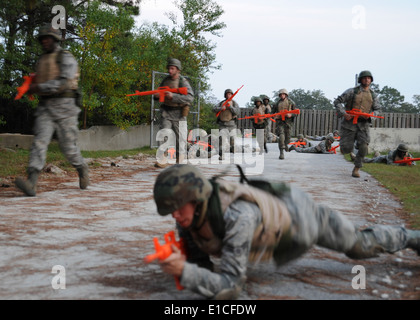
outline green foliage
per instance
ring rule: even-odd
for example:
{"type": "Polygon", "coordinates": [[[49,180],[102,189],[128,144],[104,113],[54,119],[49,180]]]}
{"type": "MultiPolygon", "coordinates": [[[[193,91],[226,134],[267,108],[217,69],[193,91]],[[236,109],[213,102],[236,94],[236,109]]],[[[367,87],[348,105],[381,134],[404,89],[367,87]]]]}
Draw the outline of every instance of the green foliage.
{"type": "MultiPolygon", "coordinates": [[[[314,90],[310,91],[308,90],[306,91],[302,89],[294,89],[289,92],[289,97],[295,102],[297,107],[300,109],[324,110],[329,110],[333,109],[332,101],[325,97],[324,93],[320,90],[314,90]]],[[[278,101],[278,93],[277,95],[276,101],[278,101]]]]}
{"type": "MultiPolygon", "coordinates": [[[[396,166],[383,164],[365,163],[362,169],[375,177],[378,181],[392,193],[401,200],[405,210],[409,215],[409,219],[413,227],[420,228],[420,197],[418,196],[420,193],[420,185],[418,182],[420,179],[420,166],[418,161],[416,166],[396,166]]],[[[415,158],[420,157],[420,153],[412,153],[415,158]]]]}

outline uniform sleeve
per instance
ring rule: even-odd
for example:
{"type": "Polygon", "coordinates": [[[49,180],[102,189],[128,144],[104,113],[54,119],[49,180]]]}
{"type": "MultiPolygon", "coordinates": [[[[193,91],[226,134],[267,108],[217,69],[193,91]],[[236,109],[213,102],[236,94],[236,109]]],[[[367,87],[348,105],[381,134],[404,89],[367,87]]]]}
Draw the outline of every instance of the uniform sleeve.
{"type": "Polygon", "coordinates": [[[347,90],[342,94],[335,99],[333,103],[339,117],[343,117],[346,112],[345,107],[346,104],[353,99],[354,89],[351,88],[347,90]]]}
{"type": "Polygon", "coordinates": [[[78,70],[78,65],[76,60],[71,53],[65,51],[60,54],[62,54],[60,66],[60,74],[58,78],[41,83],[38,86],[41,93],[46,94],[51,94],[51,95],[63,92],[68,90],[68,86],[69,80],[74,79],[78,70]]]}
{"type": "Polygon", "coordinates": [[[237,116],[239,113],[239,105],[236,101],[232,100],[232,102],[233,102],[231,107],[229,108],[234,116],[237,116]]]}
{"type": "Polygon", "coordinates": [[[201,294],[209,298],[213,298],[222,292],[239,292],[245,280],[250,247],[255,229],[261,215],[259,209],[255,204],[240,200],[238,200],[229,207],[224,215],[226,232],[223,241],[223,247],[220,259],[220,271],[217,273],[197,266],[197,265],[186,262],[184,268],[181,278],[181,285],[189,289],[194,292],[201,294]]]}
{"type": "Polygon", "coordinates": [[[223,104],[225,100],[222,101],[217,104],[212,108],[213,112],[217,113],[218,112],[222,110],[222,104],[223,104]]]}

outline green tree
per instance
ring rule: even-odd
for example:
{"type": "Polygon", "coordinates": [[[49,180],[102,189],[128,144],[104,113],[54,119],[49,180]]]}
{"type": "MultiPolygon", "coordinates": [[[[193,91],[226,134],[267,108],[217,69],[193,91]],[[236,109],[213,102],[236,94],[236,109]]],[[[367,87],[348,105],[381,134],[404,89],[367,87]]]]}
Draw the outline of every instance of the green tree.
{"type": "MultiPolygon", "coordinates": [[[[329,110],[333,109],[332,101],[325,97],[324,93],[320,90],[314,90],[310,91],[308,90],[306,91],[302,89],[294,89],[289,92],[289,96],[296,104],[297,108],[301,109],[324,110],[329,110]]],[[[278,96],[278,92],[275,93],[277,103],[279,99],[278,96]]]]}

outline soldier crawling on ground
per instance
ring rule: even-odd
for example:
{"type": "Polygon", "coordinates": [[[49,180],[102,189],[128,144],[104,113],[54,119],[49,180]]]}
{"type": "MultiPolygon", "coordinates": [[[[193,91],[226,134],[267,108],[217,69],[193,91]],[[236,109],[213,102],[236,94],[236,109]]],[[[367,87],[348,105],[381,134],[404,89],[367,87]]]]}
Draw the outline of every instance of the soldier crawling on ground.
{"type": "MultiPolygon", "coordinates": [[[[373,158],[369,158],[365,157],[363,160],[364,163],[382,163],[390,165],[395,165],[406,166],[410,164],[406,163],[395,163],[395,161],[403,160],[407,157],[412,158],[414,157],[408,152],[408,148],[406,144],[399,144],[397,148],[397,149],[389,151],[387,155],[380,155],[379,153],[375,153],[375,155],[373,158]]],[[[354,161],[356,159],[356,155],[352,152],[350,155],[352,160],[354,161]]],[[[416,165],[416,161],[412,161],[410,165],[416,165]]]]}
{"type": "Polygon", "coordinates": [[[373,258],[384,252],[391,253],[408,248],[415,250],[420,256],[420,230],[409,230],[402,226],[376,225],[360,230],[342,214],[324,205],[316,204],[308,194],[289,184],[280,182],[268,182],[264,180],[248,180],[241,171],[241,180],[249,183],[245,184],[214,178],[209,180],[193,165],[175,165],[159,173],[154,186],[154,198],[159,214],[163,216],[171,214],[176,221],[180,235],[186,241],[188,257],[184,256],[175,246],[169,258],[159,262],[163,271],[171,275],[178,277],[182,286],[208,298],[219,299],[234,299],[238,297],[246,280],[248,262],[266,262],[273,259],[278,266],[301,256],[315,244],[344,254],[353,259],[373,258]],[[209,255],[220,257],[220,263],[216,272],[209,255]]]}
{"type": "Polygon", "coordinates": [[[299,147],[295,147],[295,145],[292,145],[289,149],[290,151],[295,150],[296,152],[303,153],[315,153],[328,154],[332,153],[331,150],[332,145],[335,141],[334,136],[330,134],[326,136],[326,139],[321,141],[318,145],[307,148],[299,147]]]}

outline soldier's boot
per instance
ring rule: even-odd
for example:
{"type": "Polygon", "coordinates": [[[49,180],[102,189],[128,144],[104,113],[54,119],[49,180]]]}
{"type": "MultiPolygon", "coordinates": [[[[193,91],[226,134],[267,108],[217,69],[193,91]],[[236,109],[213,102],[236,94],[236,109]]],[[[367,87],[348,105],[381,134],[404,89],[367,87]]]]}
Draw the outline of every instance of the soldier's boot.
{"type": "Polygon", "coordinates": [[[358,167],[354,167],[354,168],[352,172],[352,177],[360,178],[359,168],[358,167]]]}
{"type": "Polygon", "coordinates": [[[89,183],[89,173],[88,166],[85,164],[76,167],[77,170],[79,175],[79,185],[80,189],[85,189],[88,187],[89,183]]]}
{"type": "Polygon", "coordinates": [[[407,230],[408,236],[408,238],[407,247],[412,249],[416,251],[419,256],[420,256],[420,230],[407,230]]]}
{"type": "Polygon", "coordinates": [[[35,196],[36,194],[36,185],[40,172],[39,170],[32,168],[28,168],[28,177],[26,180],[21,178],[20,177],[15,180],[15,184],[17,188],[18,188],[22,191],[28,196],[35,196]]]}
{"type": "Polygon", "coordinates": [[[283,160],[284,158],[284,149],[280,149],[280,154],[279,159],[283,160]]]}

